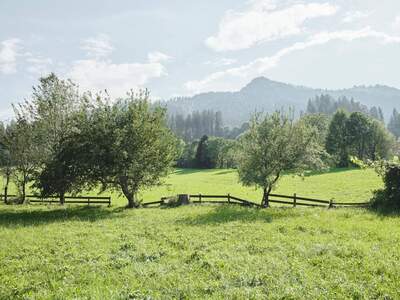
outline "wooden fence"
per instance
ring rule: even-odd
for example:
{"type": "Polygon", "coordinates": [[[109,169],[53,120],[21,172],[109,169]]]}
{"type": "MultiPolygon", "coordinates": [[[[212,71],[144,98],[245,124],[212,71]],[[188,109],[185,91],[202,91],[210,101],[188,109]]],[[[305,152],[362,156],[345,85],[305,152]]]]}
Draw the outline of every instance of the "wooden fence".
{"type": "MultiPolygon", "coordinates": [[[[85,204],[89,205],[94,204],[106,204],[111,207],[111,196],[65,196],[65,204],[85,204]]],[[[25,195],[29,203],[60,203],[59,196],[49,196],[43,197],[35,195],[25,195]]],[[[7,199],[13,198],[17,198],[17,195],[7,195],[7,199]]],[[[0,193],[0,200],[4,200],[5,195],[0,193]]]]}
{"type": "MultiPolygon", "coordinates": [[[[325,207],[329,208],[340,207],[367,207],[371,204],[368,202],[359,202],[355,203],[347,202],[336,202],[332,199],[333,200],[325,200],[303,197],[297,196],[296,194],[290,195],[269,194],[268,200],[266,204],[267,207],[274,203],[286,205],[289,205],[293,207],[299,206],[316,207],[325,207]]],[[[190,197],[190,203],[199,204],[203,203],[220,204],[231,204],[236,205],[257,207],[262,208],[263,206],[259,204],[252,201],[247,200],[236,197],[229,194],[225,195],[212,195],[196,194],[187,195],[190,197]]],[[[166,203],[163,197],[160,201],[148,202],[143,204],[144,207],[155,205],[162,205],[166,203]]]]}

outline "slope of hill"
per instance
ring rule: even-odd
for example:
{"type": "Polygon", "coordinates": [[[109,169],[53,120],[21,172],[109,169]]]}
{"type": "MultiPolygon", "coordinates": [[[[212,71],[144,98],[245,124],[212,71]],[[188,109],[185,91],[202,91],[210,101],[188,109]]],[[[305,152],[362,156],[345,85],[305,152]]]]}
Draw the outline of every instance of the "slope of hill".
{"type": "Polygon", "coordinates": [[[250,115],[255,111],[263,111],[267,112],[282,108],[293,107],[297,112],[304,111],[306,107],[308,99],[321,94],[329,94],[336,98],[342,96],[354,99],[368,106],[380,106],[383,110],[385,115],[385,119],[388,120],[393,108],[400,108],[400,90],[395,88],[381,85],[369,86],[356,86],[351,88],[338,90],[316,89],[273,81],[263,77],[259,77],[254,79],[248,84],[240,90],[236,92],[211,92],[199,94],[192,97],[186,97],[174,99],[165,102],[170,113],[173,114],[177,113],[186,114],[193,111],[211,109],[215,111],[222,111],[226,125],[232,126],[236,126],[248,120],[250,115]]]}

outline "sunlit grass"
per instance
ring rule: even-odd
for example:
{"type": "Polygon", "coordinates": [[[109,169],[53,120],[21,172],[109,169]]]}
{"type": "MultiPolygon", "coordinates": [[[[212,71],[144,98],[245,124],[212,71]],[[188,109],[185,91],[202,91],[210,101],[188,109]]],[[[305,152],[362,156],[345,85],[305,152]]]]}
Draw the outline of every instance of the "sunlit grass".
{"type": "Polygon", "coordinates": [[[235,299],[280,299],[284,298],[309,299],[360,299],[396,299],[399,293],[400,267],[400,252],[396,246],[400,240],[400,221],[398,217],[381,216],[364,210],[351,209],[275,208],[262,210],[251,208],[220,206],[192,206],[169,209],[150,209],[128,210],[117,208],[56,207],[36,206],[0,206],[0,299],[235,299]]]}
{"type": "MultiPolygon", "coordinates": [[[[334,169],[328,172],[310,175],[303,177],[288,175],[284,175],[278,185],[274,192],[278,193],[291,195],[296,192],[298,196],[313,197],[325,200],[334,199],[339,202],[365,202],[370,199],[373,191],[382,186],[382,181],[372,169],[363,170],[357,169],[334,169]]],[[[237,171],[229,169],[225,170],[218,169],[210,170],[186,169],[177,169],[174,173],[164,180],[164,185],[140,192],[139,196],[144,202],[157,201],[162,197],[185,193],[192,194],[229,194],[259,203],[262,197],[261,192],[253,187],[245,187],[239,183],[237,171]]],[[[104,195],[112,195],[112,201],[114,206],[122,206],[126,204],[125,198],[118,193],[114,192],[105,192],[104,195]]],[[[96,195],[95,191],[83,193],[85,194],[96,195]]],[[[13,187],[10,192],[16,192],[13,187]]]]}

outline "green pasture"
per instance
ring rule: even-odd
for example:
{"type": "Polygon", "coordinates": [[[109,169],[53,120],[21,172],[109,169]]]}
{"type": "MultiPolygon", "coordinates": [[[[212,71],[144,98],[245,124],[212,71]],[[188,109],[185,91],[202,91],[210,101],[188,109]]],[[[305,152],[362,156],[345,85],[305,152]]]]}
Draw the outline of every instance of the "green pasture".
{"type": "MultiPolygon", "coordinates": [[[[400,221],[398,215],[384,215],[363,209],[278,208],[260,209],[221,205],[190,206],[175,208],[124,209],[125,200],[114,195],[114,205],[110,208],[102,207],[43,205],[0,205],[0,299],[334,299],[396,299],[400,293],[400,252],[397,246],[400,241],[400,221]]],[[[372,191],[383,184],[372,170],[342,169],[320,174],[310,174],[304,178],[285,175],[275,192],[347,201],[369,200],[372,191]]],[[[162,186],[142,193],[144,201],[156,200],[163,196],[185,193],[230,194],[253,200],[261,198],[260,192],[240,185],[235,170],[176,170],[162,186]]]]}
{"type": "MultiPolygon", "coordinates": [[[[303,177],[287,174],[283,176],[274,192],[281,194],[293,195],[295,192],[298,196],[313,197],[326,200],[334,199],[339,202],[363,202],[368,201],[371,197],[372,191],[382,186],[382,181],[372,169],[363,170],[357,169],[334,169],[327,172],[319,173],[310,173],[303,177]]],[[[139,195],[143,202],[159,201],[161,197],[175,195],[183,193],[194,194],[229,194],[256,202],[260,202],[262,195],[260,190],[257,190],[253,187],[245,187],[239,183],[237,171],[230,169],[214,169],[210,170],[188,169],[176,169],[169,177],[165,179],[163,185],[148,190],[142,191],[139,195]]],[[[113,206],[122,206],[126,204],[125,198],[116,192],[106,192],[101,195],[112,195],[113,206]]],[[[95,191],[83,192],[84,195],[98,195],[95,191]]],[[[15,193],[15,187],[11,186],[10,193],[15,193]]]]}

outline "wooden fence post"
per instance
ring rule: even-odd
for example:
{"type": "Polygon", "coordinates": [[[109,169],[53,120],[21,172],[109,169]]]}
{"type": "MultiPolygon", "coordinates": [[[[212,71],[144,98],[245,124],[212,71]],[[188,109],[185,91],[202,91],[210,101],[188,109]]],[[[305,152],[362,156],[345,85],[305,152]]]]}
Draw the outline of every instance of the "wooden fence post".
{"type": "Polygon", "coordinates": [[[89,207],[90,204],[90,198],[87,198],[87,203],[89,207]]]}
{"type": "Polygon", "coordinates": [[[5,187],[4,192],[5,192],[4,197],[4,201],[6,205],[8,203],[7,200],[8,202],[7,197],[8,189],[9,188],[5,187]]]}
{"type": "Polygon", "coordinates": [[[108,199],[108,207],[111,207],[111,196],[109,196],[108,199]]]}
{"type": "Polygon", "coordinates": [[[333,199],[330,199],[328,209],[332,208],[333,206],[333,199]]]}
{"type": "Polygon", "coordinates": [[[297,201],[296,197],[296,193],[294,193],[293,202],[293,207],[296,207],[296,203],[297,201]]]}

